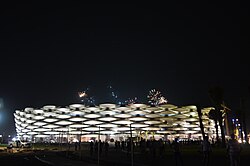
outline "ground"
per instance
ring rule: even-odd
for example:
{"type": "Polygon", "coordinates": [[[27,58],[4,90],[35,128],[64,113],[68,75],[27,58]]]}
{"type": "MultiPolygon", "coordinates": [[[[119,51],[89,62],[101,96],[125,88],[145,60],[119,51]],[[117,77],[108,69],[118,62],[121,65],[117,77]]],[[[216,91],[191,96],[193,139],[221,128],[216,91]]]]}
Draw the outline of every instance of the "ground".
{"type": "MultiPolygon", "coordinates": [[[[103,153],[99,155],[99,161],[97,153],[95,153],[91,156],[87,145],[81,146],[81,150],[78,149],[75,151],[74,147],[46,145],[47,146],[39,146],[28,149],[14,149],[14,153],[7,153],[5,148],[1,146],[0,153],[0,160],[1,166],[8,165],[34,165],[38,166],[47,165],[87,165],[91,166],[98,165],[111,165],[113,166],[132,165],[132,161],[134,166],[142,166],[175,165],[173,153],[169,147],[165,147],[165,151],[161,157],[157,150],[155,156],[148,152],[142,154],[136,148],[132,159],[131,154],[121,150],[109,149],[108,153],[103,153]]],[[[190,146],[182,146],[182,154],[184,165],[202,166],[202,153],[200,153],[198,145],[194,145],[190,146]]],[[[210,165],[214,166],[229,165],[229,160],[225,150],[225,148],[214,147],[211,156],[210,161],[210,165]]],[[[246,166],[250,156],[250,145],[244,145],[243,150],[241,154],[241,166],[246,166]]]]}

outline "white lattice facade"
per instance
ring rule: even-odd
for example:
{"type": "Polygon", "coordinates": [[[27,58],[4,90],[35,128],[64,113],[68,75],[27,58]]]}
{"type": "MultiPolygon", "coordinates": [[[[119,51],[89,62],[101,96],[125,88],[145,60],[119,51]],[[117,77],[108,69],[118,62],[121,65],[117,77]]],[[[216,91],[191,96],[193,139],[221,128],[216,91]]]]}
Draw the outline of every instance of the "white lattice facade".
{"type": "MultiPolygon", "coordinates": [[[[97,137],[99,135],[110,138],[112,137],[117,139],[129,135],[132,130],[132,135],[138,137],[138,135],[147,139],[152,136],[157,137],[173,137],[178,136],[182,138],[197,138],[201,136],[201,131],[199,125],[199,120],[197,111],[197,107],[193,105],[180,107],[170,104],[163,105],[154,107],[143,104],[134,104],[127,106],[120,106],[108,103],[92,107],[88,106],[88,107],[81,104],[72,104],[66,107],[59,107],[52,105],[47,105],[39,109],[31,108],[26,108],[23,110],[16,110],[14,114],[15,124],[18,137],[24,138],[41,139],[53,139],[59,142],[59,139],[67,137],[84,138],[97,137]]],[[[202,119],[206,133],[211,136],[215,134],[214,122],[208,118],[207,114],[213,108],[209,107],[202,109],[202,119]]]]}

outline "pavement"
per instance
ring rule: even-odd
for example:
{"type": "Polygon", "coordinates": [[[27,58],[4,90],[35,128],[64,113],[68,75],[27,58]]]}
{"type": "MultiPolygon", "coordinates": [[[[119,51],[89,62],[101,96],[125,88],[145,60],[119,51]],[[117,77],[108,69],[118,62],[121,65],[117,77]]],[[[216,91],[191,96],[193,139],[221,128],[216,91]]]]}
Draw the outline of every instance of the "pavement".
{"type": "MultiPolygon", "coordinates": [[[[126,152],[118,151],[120,152],[112,151],[107,155],[103,153],[100,155],[99,162],[98,159],[97,154],[93,154],[91,157],[88,151],[82,151],[82,155],[81,156],[80,151],[38,151],[34,153],[36,159],[51,166],[57,165],[64,166],[79,166],[77,165],[86,166],[124,166],[131,165],[131,160],[130,156],[128,156],[126,152]]],[[[145,166],[145,164],[134,162],[133,166],[145,166]]]]}
{"type": "MultiPolygon", "coordinates": [[[[170,151],[166,152],[163,156],[159,156],[158,152],[154,157],[149,153],[143,154],[135,153],[132,159],[131,154],[120,150],[116,151],[115,149],[111,149],[106,155],[104,152],[100,155],[99,162],[99,166],[127,166],[132,165],[133,160],[133,166],[154,166],[171,165],[175,165],[175,161],[173,153],[170,151]]],[[[86,165],[98,165],[97,158],[97,153],[90,155],[89,151],[83,151],[82,155],[79,156],[79,151],[70,151],[70,154],[68,154],[68,157],[65,157],[65,152],[63,153],[61,152],[56,154],[57,158],[64,157],[63,162],[56,161],[58,164],[63,165],[67,164],[72,165],[79,165],[77,164],[86,165]],[[81,160],[80,157],[81,156],[81,160]]],[[[200,166],[203,165],[202,160],[203,158],[202,153],[198,152],[191,153],[183,152],[182,156],[184,165],[200,166]]],[[[223,165],[228,166],[230,165],[228,156],[224,153],[215,153],[215,152],[211,154],[210,162],[209,166],[219,166],[223,165]]],[[[241,166],[248,166],[249,154],[248,150],[241,155],[241,166]]],[[[55,157],[51,156],[53,161],[55,162],[55,157]]]]}
{"type": "Polygon", "coordinates": [[[82,160],[73,158],[64,154],[67,153],[62,151],[44,150],[39,150],[25,149],[13,148],[13,150],[12,152],[8,152],[6,147],[0,147],[0,161],[4,161],[5,163],[11,159],[9,158],[15,159],[13,158],[18,159],[19,163],[21,161],[20,156],[26,160],[28,159],[26,158],[32,159],[30,158],[37,160],[45,165],[50,166],[59,166],[57,165],[64,166],[97,166],[98,164],[93,163],[94,161],[91,163],[87,161],[82,160]]]}
{"type": "MultiPolygon", "coordinates": [[[[0,148],[1,154],[0,152],[0,157],[6,155],[5,161],[8,158],[14,154],[26,155],[31,161],[36,160],[45,165],[50,166],[60,165],[61,166],[106,166],[123,166],[132,165],[132,160],[134,166],[150,166],[175,165],[175,161],[172,152],[168,151],[161,157],[157,154],[154,158],[150,153],[143,154],[139,154],[135,153],[132,159],[131,154],[124,151],[111,149],[107,154],[103,153],[100,156],[98,165],[98,157],[96,153],[93,153],[93,155],[90,155],[89,151],[86,149],[82,151],[75,151],[72,149],[71,151],[59,150],[40,150],[24,149],[18,150],[14,149],[13,154],[8,153],[0,148]]],[[[195,153],[184,153],[183,158],[184,165],[188,165],[199,166],[203,165],[202,162],[202,155],[197,152],[195,153]]],[[[210,160],[210,165],[215,166],[230,165],[228,157],[224,153],[217,153],[219,154],[212,153],[210,160]]],[[[248,166],[249,154],[249,150],[242,153],[241,160],[241,166],[248,166]]],[[[38,166],[39,164],[35,165],[38,166]]]]}
{"type": "Polygon", "coordinates": [[[45,151],[47,152],[36,152],[35,154],[35,158],[40,161],[47,164],[47,165],[54,166],[59,166],[57,165],[64,166],[84,166],[97,166],[97,164],[82,160],[73,158],[71,157],[67,157],[61,154],[61,152],[45,151]]]}

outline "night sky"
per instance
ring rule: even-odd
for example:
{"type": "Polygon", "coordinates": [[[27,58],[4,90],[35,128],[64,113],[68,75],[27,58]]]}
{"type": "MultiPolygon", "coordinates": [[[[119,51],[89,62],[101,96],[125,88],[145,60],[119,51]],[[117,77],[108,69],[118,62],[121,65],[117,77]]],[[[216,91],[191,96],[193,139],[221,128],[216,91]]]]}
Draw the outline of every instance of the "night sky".
{"type": "Polygon", "coordinates": [[[107,92],[107,86],[111,85],[122,100],[129,98],[137,97],[140,102],[147,102],[146,97],[150,89],[157,89],[166,97],[169,103],[181,106],[199,103],[203,107],[212,106],[208,93],[209,87],[220,85],[224,90],[224,100],[228,107],[235,111],[240,108],[240,98],[244,96],[249,102],[250,86],[250,61],[246,59],[249,54],[249,15],[247,8],[236,3],[232,4],[207,3],[199,4],[192,4],[188,1],[187,3],[143,4],[85,4],[69,3],[47,4],[43,3],[37,4],[13,4],[0,5],[0,100],[4,105],[0,109],[0,133],[15,133],[13,112],[17,109],[23,109],[27,107],[39,108],[45,105],[67,106],[73,103],[80,103],[78,92],[89,88],[97,103],[111,102],[107,92]]]}

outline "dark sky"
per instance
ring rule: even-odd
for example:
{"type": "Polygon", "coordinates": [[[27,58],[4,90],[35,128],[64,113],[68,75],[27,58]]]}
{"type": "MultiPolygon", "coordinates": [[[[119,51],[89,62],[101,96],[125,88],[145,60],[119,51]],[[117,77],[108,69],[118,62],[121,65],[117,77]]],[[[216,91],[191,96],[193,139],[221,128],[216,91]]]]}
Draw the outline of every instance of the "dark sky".
{"type": "Polygon", "coordinates": [[[207,92],[211,86],[220,85],[224,90],[224,98],[227,105],[234,110],[238,110],[240,103],[240,97],[249,97],[250,76],[249,61],[247,57],[249,53],[249,15],[247,8],[236,3],[218,4],[207,3],[197,4],[172,2],[163,4],[85,4],[69,3],[47,4],[43,3],[29,4],[1,4],[0,17],[0,97],[5,105],[0,111],[0,132],[10,133],[14,130],[13,112],[17,109],[23,109],[29,106],[36,108],[49,104],[60,106],[66,106],[72,103],[79,103],[78,92],[90,87],[99,102],[107,102],[106,86],[111,84],[122,98],[137,97],[144,103],[149,90],[154,88],[160,90],[170,103],[180,106],[192,104],[199,102],[203,107],[212,106],[207,92]]]}

